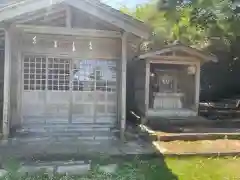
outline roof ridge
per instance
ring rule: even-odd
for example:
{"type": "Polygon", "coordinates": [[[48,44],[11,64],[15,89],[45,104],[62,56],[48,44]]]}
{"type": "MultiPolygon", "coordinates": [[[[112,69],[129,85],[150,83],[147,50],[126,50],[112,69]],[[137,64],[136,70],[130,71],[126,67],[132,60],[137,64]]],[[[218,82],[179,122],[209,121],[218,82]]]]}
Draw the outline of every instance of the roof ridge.
{"type": "Polygon", "coordinates": [[[34,1],[32,0],[17,0],[9,3],[7,3],[0,8],[0,11],[4,10],[4,9],[13,7],[18,5],[23,4],[27,2],[34,1]]]}
{"type": "Polygon", "coordinates": [[[113,10],[113,11],[125,16],[127,21],[128,20],[129,20],[130,17],[131,19],[139,22],[143,24],[144,24],[144,22],[138,19],[134,18],[134,17],[122,12],[119,10],[111,6],[109,6],[109,5],[98,0],[83,0],[89,3],[93,3],[95,2],[99,4],[101,6],[105,6],[101,8],[108,8],[110,11],[110,9],[113,10]]]}

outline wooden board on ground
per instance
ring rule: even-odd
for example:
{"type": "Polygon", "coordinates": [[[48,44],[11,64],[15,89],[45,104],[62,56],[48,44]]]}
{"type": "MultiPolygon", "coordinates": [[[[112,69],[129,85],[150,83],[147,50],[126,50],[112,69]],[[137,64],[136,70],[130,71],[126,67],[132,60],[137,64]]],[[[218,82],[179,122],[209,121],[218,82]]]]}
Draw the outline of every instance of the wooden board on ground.
{"type": "Polygon", "coordinates": [[[213,141],[207,140],[203,140],[199,141],[181,141],[161,142],[159,141],[155,143],[157,147],[165,151],[161,153],[168,154],[202,154],[221,153],[236,153],[240,152],[240,140],[211,140],[213,141]]]}

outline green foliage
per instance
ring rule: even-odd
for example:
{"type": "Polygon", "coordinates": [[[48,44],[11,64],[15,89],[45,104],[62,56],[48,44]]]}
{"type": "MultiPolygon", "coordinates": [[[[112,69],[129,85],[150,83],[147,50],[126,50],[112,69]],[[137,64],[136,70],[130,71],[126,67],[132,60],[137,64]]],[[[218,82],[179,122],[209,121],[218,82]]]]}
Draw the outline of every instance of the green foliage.
{"type": "Polygon", "coordinates": [[[225,43],[222,44],[229,45],[239,35],[240,31],[240,21],[239,14],[235,13],[235,8],[231,0],[203,0],[179,1],[171,0],[168,5],[161,9],[162,1],[152,0],[142,5],[138,6],[134,9],[129,9],[123,6],[120,10],[148,24],[153,28],[153,34],[152,41],[172,42],[178,40],[185,44],[200,47],[202,48],[210,45],[211,41],[219,40],[225,43]]]}
{"type": "Polygon", "coordinates": [[[14,159],[9,158],[6,160],[4,160],[3,167],[8,173],[4,179],[17,180],[19,179],[20,173],[19,175],[18,170],[20,166],[20,164],[14,159]]]}
{"type": "Polygon", "coordinates": [[[119,166],[116,172],[112,174],[105,173],[100,171],[98,165],[88,174],[84,176],[57,175],[49,175],[45,173],[39,173],[31,175],[20,176],[19,174],[15,174],[15,176],[8,176],[1,179],[4,180],[161,180],[159,179],[168,180],[221,180],[225,179],[232,180],[239,179],[240,175],[239,170],[239,165],[240,161],[239,157],[214,157],[210,158],[204,157],[188,157],[168,158],[160,157],[155,159],[143,160],[136,158],[131,161],[124,161],[120,163],[116,162],[119,166]]]}

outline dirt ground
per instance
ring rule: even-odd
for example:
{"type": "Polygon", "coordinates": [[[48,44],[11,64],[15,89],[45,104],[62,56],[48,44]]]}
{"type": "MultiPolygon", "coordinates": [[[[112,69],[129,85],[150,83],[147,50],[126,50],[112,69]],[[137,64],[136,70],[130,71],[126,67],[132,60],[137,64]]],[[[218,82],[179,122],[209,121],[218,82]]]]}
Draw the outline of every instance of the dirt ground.
{"type": "Polygon", "coordinates": [[[240,140],[200,140],[196,141],[181,141],[161,142],[157,142],[159,146],[160,146],[165,149],[167,153],[207,153],[216,152],[223,153],[236,152],[240,152],[240,140]]]}

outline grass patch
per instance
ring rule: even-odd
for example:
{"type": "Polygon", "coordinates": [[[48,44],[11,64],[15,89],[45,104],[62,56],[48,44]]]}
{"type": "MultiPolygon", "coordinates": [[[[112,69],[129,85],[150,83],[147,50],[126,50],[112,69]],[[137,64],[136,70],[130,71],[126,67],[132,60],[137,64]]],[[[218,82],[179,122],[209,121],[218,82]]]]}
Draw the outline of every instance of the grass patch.
{"type": "Polygon", "coordinates": [[[172,172],[177,176],[179,180],[235,180],[240,179],[240,172],[238,167],[240,163],[240,158],[233,157],[223,158],[207,158],[198,157],[194,158],[168,158],[166,159],[166,163],[169,168],[171,168],[172,172]]]}
{"type": "Polygon", "coordinates": [[[20,177],[19,175],[12,173],[6,177],[1,179],[16,180],[161,180],[159,179],[166,180],[235,180],[240,179],[240,172],[239,170],[240,158],[236,157],[214,158],[192,157],[187,158],[160,158],[149,160],[141,160],[137,158],[131,161],[122,161],[118,163],[118,168],[116,172],[112,174],[108,174],[100,171],[97,162],[91,172],[84,176],[78,176],[56,175],[52,176],[42,172],[38,174],[30,176],[24,176],[20,177]]]}

